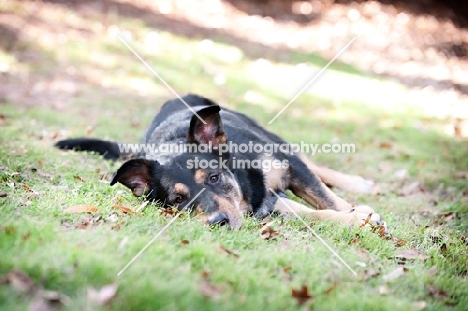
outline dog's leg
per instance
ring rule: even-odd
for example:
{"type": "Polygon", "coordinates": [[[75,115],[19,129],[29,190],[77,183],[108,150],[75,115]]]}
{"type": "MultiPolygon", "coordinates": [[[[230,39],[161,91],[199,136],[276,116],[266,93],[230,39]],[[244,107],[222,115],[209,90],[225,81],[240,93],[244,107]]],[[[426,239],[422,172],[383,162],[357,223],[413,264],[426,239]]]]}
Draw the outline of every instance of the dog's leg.
{"type": "Polygon", "coordinates": [[[330,210],[348,212],[353,211],[359,214],[373,214],[374,219],[380,219],[380,216],[374,212],[372,208],[364,205],[354,206],[338,196],[334,193],[311,171],[307,167],[305,163],[298,158],[290,158],[290,167],[289,184],[288,188],[297,196],[303,198],[308,203],[320,210],[330,210]]]}
{"type": "Polygon", "coordinates": [[[376,225],[380,223],[380,218],[377,214],[373,214],[368,221],[369,213],[360,211],[354,209],[346,211],[326,210],[313,210],[305,206],[290,199],[281,197],[277,201],[274,206],[274,210],[284,215],[293,215],[297,214],[298,216],[305,217],[312,220],[327,220],[336,221],[344,224],[357,225],[361,225],[367,222],[376,225]]]}
{"type": "Polygon", "coordinates": [[[346,191],[359,193],[370,194],[376,194],[379,190],[377,185],[373,181],[365,179],[363,177],[356,175],[351,175],[336,171],[332,169],[326,167],[322,167],[317,165],[311,161],[303,154],[298,154],[298,156],[307,166],[311,171],[315,174],[326,184],[346,191]]]}

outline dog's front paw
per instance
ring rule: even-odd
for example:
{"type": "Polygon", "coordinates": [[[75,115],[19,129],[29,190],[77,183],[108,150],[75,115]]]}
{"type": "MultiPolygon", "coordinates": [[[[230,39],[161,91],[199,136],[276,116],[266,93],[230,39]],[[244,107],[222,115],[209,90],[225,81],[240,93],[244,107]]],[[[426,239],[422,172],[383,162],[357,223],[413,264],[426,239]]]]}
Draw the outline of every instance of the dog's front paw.
{"type": "Polygon", "coordinates": [[[386,224],[382,219],[379,214],[376,213],[372,207],[365,205],[360,205],[354,207],[351,211],[352,214],[354,214],[354,224],[361,226],[369,225],[373,228],[380,228],[379,231],[380,234],[389,235],[390,233],[386,224]]]}

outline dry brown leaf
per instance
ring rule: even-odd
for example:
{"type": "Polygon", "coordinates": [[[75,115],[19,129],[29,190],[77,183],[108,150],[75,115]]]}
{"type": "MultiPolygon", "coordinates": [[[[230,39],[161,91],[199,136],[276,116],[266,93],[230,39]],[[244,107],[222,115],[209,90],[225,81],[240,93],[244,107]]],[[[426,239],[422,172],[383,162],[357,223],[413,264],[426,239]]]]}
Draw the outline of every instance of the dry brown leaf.
{"type": "Polygon", "coordinates": [[[313,299],[313,296],[308,292],[308,288],[306,285],[302,285],[301,288],[297,289],[292,289],[291,293],[292,297],[296,299],[300,305],[302,305],[310,299],[313,299]]]}
{"type": "Polygon", "coordinates": [[[448,252],[446,243],[443,243],[440,247],[440,252],[441,252],[443,256],[447,256],[448,252]]]}
{"type": "Polygon", "coordinates": [[[170,216],[178,214],[180,212],[176,209],[170,208],[162,208],[161,210],[160,208],[160,213],[164,215],[165,216],[172,215],[170,216]]]}
{"type": "Polygon", "coordinates": [[[1,279],[1,283],[5,283],[10,284],[11,287],[15,290],[21,293],[26,293],[31,294],[37,291],[37,289],[33,282],[27,274],[21,270],[15,269],[10,272],[2,277],[1,279]]]}
{"type": "Polygon", "coordinates": [[[116,231],[120,230],[121,226],[126,222],[122,221],[120,223],[114,224],[111,228],[111,230],[116,230],[116,231]]]}
{"type": "Polygon", "coordinates": [[[384,224],[378,225],[373,225],[371,231],[373,232],[377,232],[379,236],[379,237],[388,239],[390,236],[387,226],[386,226],[384,222],[384,224]]]}
{"type": "Polygon", "coordinates": [[[88,302],[100,305],[100,306],[104,306],[109,304],[115,297],[117,292],[118,286],[118,284],[114,283],[115,284],[111,284],[103,286],[100,290],[97,290],[91,287],[87,289],[87,298],[88,302]]]}
{"type": "Polygon", "coordinates": [[[98,211],[99,209],[96,207],[91,205],[81,204],[82,205],[78,205],[72,206],[64,210],[64,212],[69,213],[84,213],[82,212],[90,213],[94,213],[98,211]]]}
{"type": "Polygon", "coordinates": [[[1,230],[5,232],[5,234],[12,235],[16,234],[17,232],[17,231],[16,227],[10,225],[8,226],[0,227],[0,231],[1,230]]]}
{"type": "Polygon", "coordinates": [[[400,247],[406,244],[406,241],[405,240],[394,237],[393,240],[394,244],[396,247],[400,247]]]}
{"type": "Polygon", "coordinates": [[[333,283],[327,290],[325,290],[324,294],[326,295],[330,295],[335,289],[337,287],[337,283],[333,283]]]}
{"type": "Polygon", "coordinates": [[[184,245],[190,244],[189,243],[189,241],[187,240],[181,240],[181,244],[184,245]]]}
{"type": "Polygon", "coordinates": [[[85,180],[81,177],[78,175],[74,175],[73,177],[78,180],[82,182],[85,182],[85,180]]]}
{"type": "Polygon", "coordinates": [[[7,118],[6,115],[2,114],[0,114],[0,126],[6,125],[7,121],[6,122],[7,118]]]}
{"type": "Polygon", "coordinates": [[[136,214],[136,212],[131,209],[121,205],[113,205],[112,207],[113,209],[117,209],[126,214],[136,214]]]}
{"type": "Polygon", "coordinates": [[[278,236],[279,235],[278,231],[274,230],[271,226],[266,226],[268,227],[263,227],[260,232],[261,238],[265,240],[269,240],[274,238],[278,236]]]}
{"type": "Polygon", "coordinates": [[[369,213],[363,224],[362,224],[358,227],[363,227],[368,224],[369,224],[370,221],[373,213],[371,213],[373,212],[369,213]]]}
{"type": "Polygon", "coordinates": [[[38,192],[34,191],[32,188],[25,184],[22,184],[23,189],[25,189],[25,191],[29,193],[29,195],[33,197],[37,197],[39,195],[38,192]]]}
{"type": "Polygon", "coordinates": [[[387,274],[382,277],[382,278],[384,282],[388,282],[400,277],[404,275],[408,270],[407,268],[402,267],[398,267],[398,268],[387,274]]]}
{"type": "Polygon", "coordinates": [[[421,251],[416,249],[398,249],[397,251],[396,249],[395,256],[393,256],[397,258],[408,259],[419,259],[424,260],[429,258],[430,257],[421,251]]]}
{"type": "Polygon", "coordinates": [[[293,268],[292,267],[290,264],[289,266],[287,266],[283,268],[283,272],[287,273],[289,271],[293,268]]]}
{"type": "Polygon", "coordinates": [[[393,147],[393,143],[391,142],[380,142],[379,144],[379,148],[384,149],[392,149],[393,147]]]}
{"type": "Polygon", "coordinates": [[[225,288],[221,285],[216,285],[212,284],[205,279],[203,279],[200,284],[199,288],[202,295],[208,298],[218,298],[222,293],[224,289],[225,288]]]}
{"type": "Polygon", "coordinates": [[[209,277],[211,273],[211,272],[207,270],[203,270],[201,273],[201,277],[204,279],[210,278],[209,277]]]}
{"type": "Polygon", "coordinates": [[[228,255],[234,256],[235,258],[239,258],[239,255],[229,250],[222,246],[219,246],[219,250],[223,253],[227,254],[228,255]]]}

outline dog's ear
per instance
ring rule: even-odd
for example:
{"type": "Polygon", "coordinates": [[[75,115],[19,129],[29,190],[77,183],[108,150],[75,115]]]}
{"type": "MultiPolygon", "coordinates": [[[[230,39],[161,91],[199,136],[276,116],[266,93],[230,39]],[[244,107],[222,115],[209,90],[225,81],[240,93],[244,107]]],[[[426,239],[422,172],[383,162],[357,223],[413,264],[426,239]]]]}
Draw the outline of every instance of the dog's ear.
{"type": "Polygon", "coordinates": [[[144,159],[133,159],[124,163],[117,171],[114,175],[110,184],[111,186],[118,182],[129,188],[135,196],[139,197],[143,195],[147,195],[151,190],[151,184],[153,183],[153,179],[154,173],[159,165],[158,161],[152,161],[144,159]]]}
{"type": "Polygon", "coordinates": [[[207,144],[211,142],[213,147],[216,147],[220,144],[224,144],[227,140],[227,136],[223,128],[220,113],[219,115],[220,107],[217,105],[213,105],[202,109],[197,112],[198,116],[194,114],[191,119],[189,132],[188,137],[188,142],[197,142],[203,144],[207,144]],[[204,124],[200,119],[201,117],[205,122],[204,124]]]}

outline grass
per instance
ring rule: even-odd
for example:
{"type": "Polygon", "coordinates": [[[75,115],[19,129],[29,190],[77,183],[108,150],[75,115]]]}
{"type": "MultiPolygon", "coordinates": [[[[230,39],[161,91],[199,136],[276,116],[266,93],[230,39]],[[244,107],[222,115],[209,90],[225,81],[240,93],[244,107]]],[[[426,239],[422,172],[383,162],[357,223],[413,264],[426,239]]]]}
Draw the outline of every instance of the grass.
{"type": "MultiPolygon", "coordinates": [[[[194,217],[182,216],[120,276],[116,275],[172,218],[151,205],[137,215],[126,215],[111,208],[116,202],[136,211],[142,203],[121,186],[110,187],[107,181],[120,164],[106,161],[99,156],[60,152],[52,147],[55,139],[85,135],[136,143],[163,102],[172,96],[116,38],[94,30],[100,17],[67,11],[63,6],[50,4],[42,7],[38,17],[60,25],[69,39],[65,44],[36,40],[27,34],[18,41],[14,51],[0,50],[0,60],[8,64],[13,80],[28,72],[35,81],[57,81],[57,87],[38,92],[32,105],[6,99],[0,107],[5,122],[0,129],[0,190],[8,195],[0,200],[0,276],[18,268],[27,273],[34,283],[70,297],[66,310],[102,309],[107,310],[291,310],[299,308],[290,291],[305,285],[312,297],[305,305],[318,310],[415,310],[424,305],[427,310],[465,309],[468,304],[467,279],[467,223],[466,178],[462,174],[468,167],[466,142],[443,135],[444,121],[426,114],[405,100],[406,90],[395,83],[367,77],[346,63],[331,68],[330,76],[360,87],[370,84],[395,90],[395,101],[391,107],[373,104],[368,97],[345,99],[313,88],[301,96],[271,126],[266,124],[283,106],[302,79],[284,81],[297,71],[296,59],[305,64],[309,75],[323,63],[318,56],[295,53],[285,56],[283,62],[250,59],[241,48],[222,41],[203,41],[158,31],[133,18],[111,15],[108,22],[120,25],[132,33],[131,45],[181,94],[188,92],[200,93],[254,117],[271,130],[294,142],[326,143],[332,141],[356,143],[357,154],[317,154],[312,159],[342,171],[374,178],[382,187],[382,195],[373,196],[336,192],[351,202],[371,205],[385,218],[393,236],[406,242],[399,246],[366,228],[350,228],[331,223],[315,223],[311,226],[358,272],[356,278],[296,219],[286,219],[273,225],[279,236],[269,240],[261,239],[259,221],[248,218],[242,230],[234,233],[224,228],[206,228],[194,217]],[[91,306],[87,298],[88,287],[98,288],[111,283],[118,283],[118,293],[108,307],[91,306]],[[95,214],[65,213],[64,209],[79,204],[95,205],[99,210],[95,214]],[[402,259],[394,257],[402,249],[420,250],[427,258],[402,259]],[[416,181],[426,190],[407,195],[398,194],[401,189],[416,181]],[[407,268],[405,275],[390,281],[384,281],[384,276],[400,267],[407,268]],[[91,34],[85,40],[71,28],[76,22],[91,34]],[[68,94],[62,78],[72,79],[77,90],[68,94]],[[35,57],[20,61],[18,56],[25,51],[34,51],[35,57]],[[101,217],[105,219],[115,212],[118,220],[92,223],[101,217]],[[409,174],[402,179],[395,178],[395,172],[405,168],[409,174]],[[157,45],[148,45],[147,37],[157,39],[157,45]]],[[[0,304],[2,310],[25,310],[32,298],[0,283],[0,304]]],[[[3,10],[23,16],[27,6],[17,2],[3,10]]]]}

